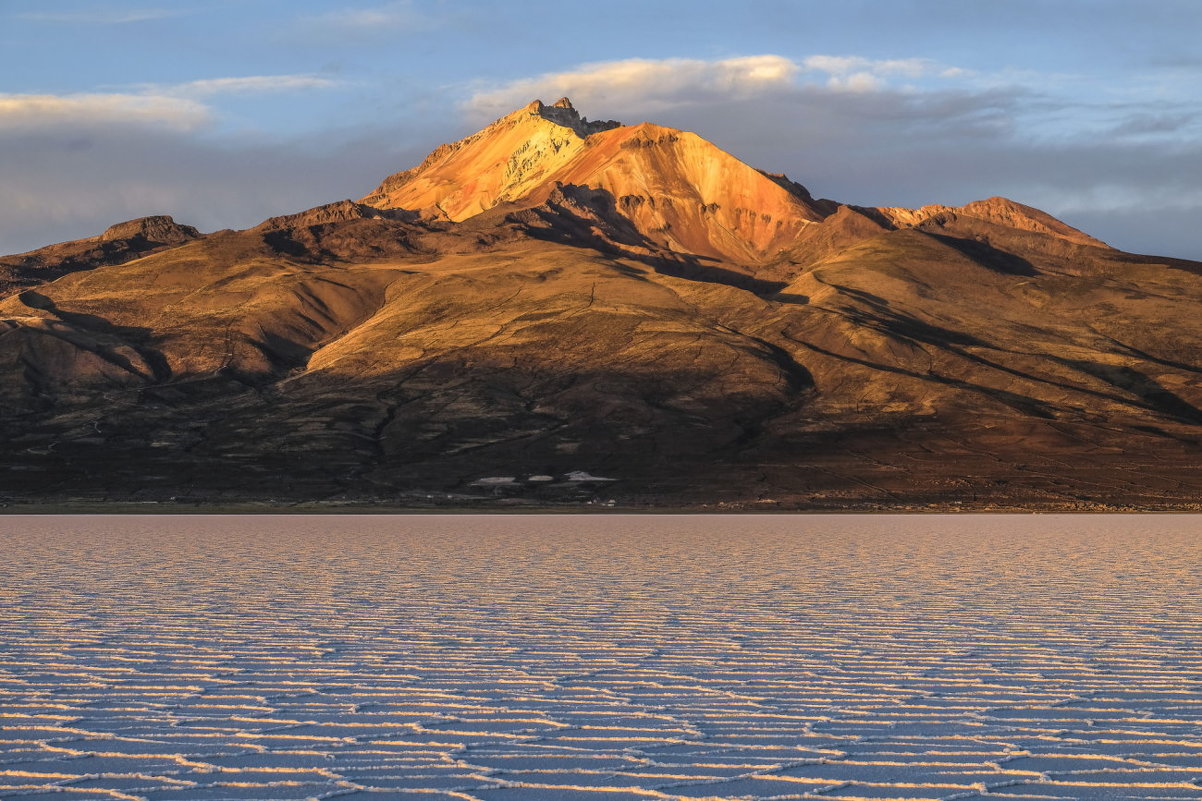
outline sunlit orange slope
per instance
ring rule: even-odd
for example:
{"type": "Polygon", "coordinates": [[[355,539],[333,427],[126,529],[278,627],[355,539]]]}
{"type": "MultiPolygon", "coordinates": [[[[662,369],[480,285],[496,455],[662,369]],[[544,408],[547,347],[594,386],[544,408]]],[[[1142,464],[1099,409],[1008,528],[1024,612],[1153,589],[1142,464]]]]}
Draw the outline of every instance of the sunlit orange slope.
{"type": "Polygon", "coordinates": [[[650,245],[684,253],[739,262],[757,262],[769,257],[793,240],[804,227],[826,216],[802,188],[782,178],[763,174],[693,133],[645,123],[635,126],[589,122],[579,117],[566,98],[549,107],[537,100],[462,141],[438,148],[417,168],[391,176],[361,202],[377,207],[416,210],[433,217],[461,221],[504,202],[533,206],[545,202],[559,185],[585,186],[606,191],[614,209],[631,220],[650,245]]]}

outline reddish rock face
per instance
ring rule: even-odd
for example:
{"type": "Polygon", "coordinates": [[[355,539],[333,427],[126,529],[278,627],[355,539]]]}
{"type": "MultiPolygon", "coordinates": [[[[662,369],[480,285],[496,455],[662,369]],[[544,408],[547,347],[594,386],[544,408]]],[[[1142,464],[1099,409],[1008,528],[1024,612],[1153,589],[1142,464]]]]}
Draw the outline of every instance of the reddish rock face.
{"type": "Polygon", "coordinates": [[[608,203],[631,221],[646,240],[647,247],[743,263],[763,262],[795,237],[807,225],[825,216],[804,191],[795,192],[779,179],[753,169],[695,134],[650,124],[588,123],[565,97],[550,108],[537,101],[465,139],[435,151],[420,167],[391,177],[361,202],[380,207],[418,210],[431,217],[461,221],[504,203],[530,207],[544,203],[558,186],[584,186],[608,192],[608,203]]]}
{"type": "Polygon", "coordinates": [[[537,101],[387,179],[369,196],[272,218],[251,229],[202,235],[163,216],[121,223],[99,236],[0,260],[0,498],[189,498],[202,500],[347,498],[375,502],[443,494],[558,503],[591,499],[600,485],[564,476],[604,476],[607,497],[666,505],[772,502],[786,507],[921,506],[931,503],[1067,508],[1110,503],[1181,508],[1202,500],[1202,264],[1122,253],[1036,209],[1000,197],[956,207],[870,208],[817,200],[787,177],[758,172],[694,134],[659,126],[588,122],[564,99],[549,107],[537,101]]]}

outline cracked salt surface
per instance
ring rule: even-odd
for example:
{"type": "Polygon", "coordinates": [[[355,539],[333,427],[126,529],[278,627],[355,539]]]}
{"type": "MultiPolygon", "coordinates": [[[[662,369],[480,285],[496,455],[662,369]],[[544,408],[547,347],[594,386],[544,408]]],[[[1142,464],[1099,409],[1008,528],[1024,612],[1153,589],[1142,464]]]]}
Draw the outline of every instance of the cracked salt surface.
{"type": "Polygon", "coordinates": [[[27,801],[257,799],[603,801],[646,799],[1202,799],[1202,519],[1187,516],[719,517],[408,517],[0,518],[0,797],[27,801]]]}

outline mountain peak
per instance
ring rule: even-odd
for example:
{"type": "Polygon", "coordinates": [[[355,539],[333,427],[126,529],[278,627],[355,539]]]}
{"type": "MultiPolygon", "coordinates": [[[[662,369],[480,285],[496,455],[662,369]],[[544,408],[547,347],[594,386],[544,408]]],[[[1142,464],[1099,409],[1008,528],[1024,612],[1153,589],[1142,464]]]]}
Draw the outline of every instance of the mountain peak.
{"type": "Polygon", "coordinates": [[[541,100],[536,100],[525,107],[525,111],[531,114],[535,114],[548,121],[564,127],[569,128],[582,138],[588,137],[592,134],[621,127],[621,123],[613,120],[601,121],[591,121],[581,116],[567,97],[562,97],[550,106],[543,104],[541,100]]]}
{"type": "Polygon", "coordinates": [[[504,203],[516,203],[531,208],[548,202],[559,185],[597,189],[599,205],[625,217],[644,233],[645,247],[673,250],[708,258],[727,258],[746,263],[760,262],[779,249],[805,226],[826,216],[808,197],[758,172],[696,134],[645,122],[628,127],[614,121],[589,122],[565,96],[549,107],[537,99],[470,137],[437,149],[420,167],[390,177],[360,202],[381,208],[405,209],[458,222],[504,203]]]}

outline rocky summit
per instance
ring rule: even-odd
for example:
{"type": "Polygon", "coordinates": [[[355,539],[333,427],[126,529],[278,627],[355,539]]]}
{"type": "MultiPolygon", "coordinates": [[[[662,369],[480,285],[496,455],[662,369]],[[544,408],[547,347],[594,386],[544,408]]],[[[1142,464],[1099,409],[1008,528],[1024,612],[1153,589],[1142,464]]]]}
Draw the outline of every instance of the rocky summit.
{"type": "Polygon", "coordinates": [[[745,164],[696,134],[657,125],[588,121],[565,98],[550,106],[536,101],[384,181],[365,197],[272,218],[250,229],[206,234],[162,216],[122,223],[95,237],[0,259],[0,502],[11,506],[148,502],[229,506],[243,503],[414,506],[524,505],[766,509],[1089,508],[1198,508],[1202,501],[1202,263],[1124,253],[1034,208],[998,196],[962,206],[864,207],[815,198],[799,183],[745,164]]]}

